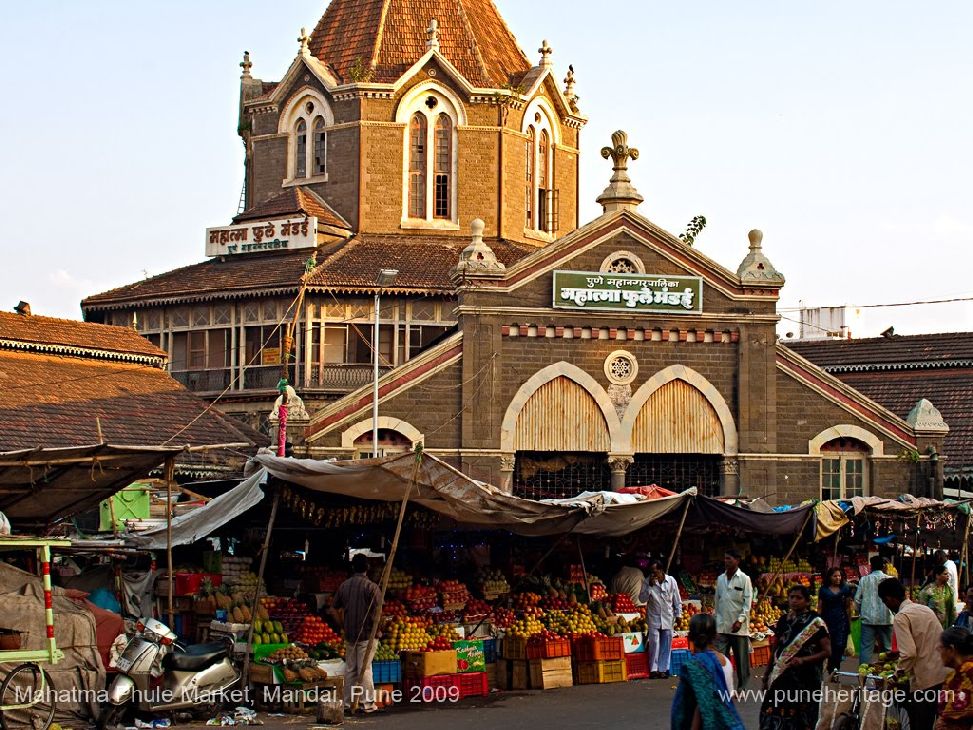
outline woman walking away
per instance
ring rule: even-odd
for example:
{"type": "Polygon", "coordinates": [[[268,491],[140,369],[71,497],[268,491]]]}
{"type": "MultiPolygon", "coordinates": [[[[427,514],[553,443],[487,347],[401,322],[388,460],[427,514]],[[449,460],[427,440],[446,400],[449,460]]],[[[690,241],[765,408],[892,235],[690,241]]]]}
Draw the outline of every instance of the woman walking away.
{"type": "Polygon", "coordinates": [[[973,725],[973,634],[963,628],[953,627],[943,632],[939,649],[943,664],[953,672],[944,683],[939,717],[934,730],[969,730],[973,725]]]}
{"type": "Polygon", "coordinates": [[[851,606],[855,593],[844,580],[844,574],[841,568],[835,567],[828,572],[824,584],[819,592],[819,610],[828,630],[831,643],[831,655],[828,660],[827,669],[829,674],[840,667],[850,632],[851,606]]]}
{"type": "Polygon", "coordinates": [[[732,694],[734,685],[732,667],[728,658],[715,650],[716,623],[712,615],[696,614],[689,622],[689,639],[694,649],[694,654],[681,670],[680,680],[671,709],[671,730],[746,730],[744,725],[733,703],[732,694]]]}
{"type": "Polygon", "coordinates": [[[953,625],[956,619],[955,610],[955,602],[953,592],[949,582],[949,574],[945,565],[939,565],[933,571],[933,580],[926,585],[920,592],[917,602],[930,608],[936,615],[944,629],[953,625]]]}
{"type": "Polygon", "coordinates": [[[817,724],[820,697],[816,696],[822,685],[822,665],[831,656],[832,650],[827,628],[821,617],[810,609],[810,592],[805,586],[793,586],[788,593],[790,612],[780,619],[775,629],[776,641],[774,659],[763,679],[763,687],[766,693],[761,709],[759,730],[813,730],[817,724]]]}

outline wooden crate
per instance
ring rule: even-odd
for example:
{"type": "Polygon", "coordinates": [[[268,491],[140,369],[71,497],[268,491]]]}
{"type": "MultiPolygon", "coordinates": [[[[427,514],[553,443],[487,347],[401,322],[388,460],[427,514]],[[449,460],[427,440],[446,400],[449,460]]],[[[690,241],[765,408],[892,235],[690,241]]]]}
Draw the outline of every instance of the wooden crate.
{"type": "Polygon", "coordinates": [[[512,667],[511,689],[516,691],[530,689],[530,677],[528,660],[509,660],[512,667]]]}
{"type": "Polygon", "coordinates": [[[494,664],[487,664],[488,667],[494,667],[491,687],[500,690],[510,690],[512,687],[512,661],[505,659],[499,657],[494,664]]]}
{"type": "Polygon", "coordinates": [[[529,660],[530,688],[543,690],[556,688],[573,686],[572,666],[571,657],[564,657],[548,659],[529,660]]]}
{"type": "Polygon", "coordinates": [[[448,651],[420,652],[406,652],[402,654],[402,672],[412,676],[425,677],[443,674],[454,674],[457,670],[457,654],[455,650],[448,651]]]}

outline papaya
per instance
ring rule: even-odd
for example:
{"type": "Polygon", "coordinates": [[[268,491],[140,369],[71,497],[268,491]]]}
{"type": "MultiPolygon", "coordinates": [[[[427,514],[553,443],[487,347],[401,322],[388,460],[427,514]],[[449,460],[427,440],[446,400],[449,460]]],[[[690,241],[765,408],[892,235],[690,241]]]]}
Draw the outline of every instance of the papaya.
{"type": "Polygon", "coordinates": [[[270,634],[265,631],[262,635],[262,642],[265,644],[270,644],[271,642],[270,637],[271,639],[270,634]]]}
{"type": "Polygon", "coordinates": [[[275,633],[271,634],[271,643],[278,644],[278,643],[282,643],[280,639],[280,635],[279,634],[275,632],[275,633]]]}
{"type": "Polygon", "coordinates": [[[259,618],[254,621],[253,625],[255,634],[260,634],[263,630],[263,623],[259,618]]]}
{"type": "Polygon", "coordinates": [[[273,624],[273,630],[278,633],[283,633],[283,629],[282,625],[280,621],[274,621],[273,624]]]}
{"type": "Polygon", "coordinates": [[[260,634],[255,634],[253,638],[253,645],[255,646],[259,646],[263,644],[263,642],[260,634]]]}

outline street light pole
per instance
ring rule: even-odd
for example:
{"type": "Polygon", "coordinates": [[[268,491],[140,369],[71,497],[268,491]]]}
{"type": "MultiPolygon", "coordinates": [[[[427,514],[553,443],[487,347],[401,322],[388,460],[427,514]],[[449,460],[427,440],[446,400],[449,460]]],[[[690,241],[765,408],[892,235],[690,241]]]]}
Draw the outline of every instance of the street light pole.
{"type": "Polygon", "coordinates": [[[375,294],[374,307],[375,318],[374,323],[372,348],[373,354],[373,392],[372,415],[372,458],[378,458],[378,430],[379,376],[379,333],[381,288],[392,284],[399,272],[395,269],[381,269],[378,273],[376,280],[377,289],[375,294]]]}

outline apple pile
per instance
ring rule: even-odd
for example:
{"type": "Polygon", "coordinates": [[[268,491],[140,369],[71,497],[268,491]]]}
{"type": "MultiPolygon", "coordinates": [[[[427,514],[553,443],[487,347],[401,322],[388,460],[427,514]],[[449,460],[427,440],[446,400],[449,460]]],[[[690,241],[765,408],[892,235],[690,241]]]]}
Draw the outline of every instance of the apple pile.
{"type": "Polygon", "coordinates": [[[463,615],[464,623],[470,623],[478,621],[488,616],[492,613],[492,609],[490,605],[484,601],[479,599],[470,599],[467,603],[463,615]]]}
{"type": "Polygon", "coordinates": [[[498,628],[506,629],[510,627],[516,619],[516,613],[514,610],[506,608],[498,608],[494,610],[494,615],[493,624],[498,628]]]}
{"type": "Polygon", "coordinates": [[[429,643],[419,651],[425,652],[446,651],[450,651],[453,649],[452,640],[445,636],[439,636],[427,642],[429,643]]]}
{"type": "Polygon", "coordinates": [[[604,585],[600,582],[590,583],[590,595],[592,601],[602,601],[608,599],[608,593],[604,585]]]}
{"type": "Polygon", "coordinates": [[[435,589],[429,586],[411,586],[406,590],[405,599],[411,609],[415,613],[421,613],[437,606],[437,594],[435,589]]]}
{"type": "Polygon", "coordinates": [[[461,609],[466,605],[470,598],[470,594],[468,588],[464,584],[454,580],[444,580],[439,583],[439,594],[442,606],[453,608],[457,607],[461,609]]]}
{"type": "Polygon", "coordinates": [[[394,599],[390,599],[385,601],[382,607],[382,612],[383,616],[387,617],[404,616],[408,615],[408,610],[402,602],[394,599]]]}
{"type": "Polygon", "coordinates": [[[613,613],[638,613],[637,607],[636,607],[629,594],[611,594],[611,602],[613,613]]]}

